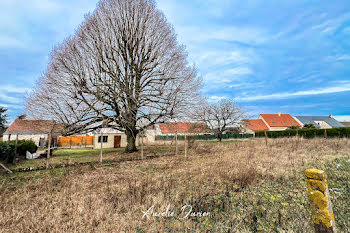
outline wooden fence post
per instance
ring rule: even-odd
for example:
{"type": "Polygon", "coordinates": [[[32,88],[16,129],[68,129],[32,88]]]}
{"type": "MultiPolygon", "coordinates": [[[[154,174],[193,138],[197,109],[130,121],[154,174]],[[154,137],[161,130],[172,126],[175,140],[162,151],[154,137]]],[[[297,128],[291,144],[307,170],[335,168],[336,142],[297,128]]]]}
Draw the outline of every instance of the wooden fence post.
{"type": "Polygon", "coordinates": [[[144,136],[143,131],[140,136],[141,136],[141,157],[142,161],[144,157],[144,145],[143,138],[144,136]]]}
{"type": "Polygon", "coordinates": [[[176,130],[175,137],[175,148],[176,146],[175,150],[175,154],[177,157],[178,153],[178,134],[176,130]]]}
{"type": "Polygon", "coordinates": [[[46,165],[46,169],[49,169],[50,167],[50,157],[51,147],[52,133],[52,129],[49,133],[48,138],[48,145],[47,156],[46,165]]]}
{"type": "Polygon", "coordinates": [[[184,147],[185,151],[185,158],[187,158],[187,136],[185,133],[184,137],[185,143],[185,149],[184,147]]]}
{"type": "Polygon", "coordinates": [[[336,231],[334,215],[332,208],[332,204],[330,199],[327,181],[326,179],[327,177],[325,172],[321,170],[315,169],[309,169],[305,171],[307,186],[308,194],[310,202],[312,217],[315,229],[315,233],[335,233],[336,231]]]}
{"type": "Polygon", "coordinates": [[[18,152],[17,154],[18,140],[18,132],[16,135],[15,148],[15,160],[17,158],[18,152]]]}
{"type": "Polygon", "coordinates": [[[101,143],[100,147],[101,145],[100,152],[100,163],[104,162],[103,161],[103,133],[101,129],[101,134],[100,135],[102,136],[99,136],[101,140],[100,143],[101,143]]]}

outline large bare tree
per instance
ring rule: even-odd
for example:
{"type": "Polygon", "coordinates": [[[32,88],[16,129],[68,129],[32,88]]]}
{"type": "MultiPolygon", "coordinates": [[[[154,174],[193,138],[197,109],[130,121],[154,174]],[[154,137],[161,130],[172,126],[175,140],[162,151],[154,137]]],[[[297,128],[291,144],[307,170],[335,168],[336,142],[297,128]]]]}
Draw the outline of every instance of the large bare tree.
{"type": "Polygon", "coordinates": [[[176,117],[198,96],[198,92],[201,82],[194,67],[188,65],[187,56],[184,47],[178,44],[175,33],[172,27],[167,21],[163,13],[157,9],[154,0],[101,0],[93,13],[88,15],[74,35],[67,39],[53,50],[48,68],[37,84],[37,88],[27,98],[27,112],[33,116],[52,118],[67,125],[67,134],[96,129],[102,121],[108,122],[108,126],[125,132],[127,136],[127,152],[136,151],[135,140],[137,134],[150,125],[176,117]]]}
{"type": "Polygon", "coordinates": [[[191,115],[199,121],[204,122],[214,131],[220,141],[222,140],[223,134],[229,127],[238,127],[240,124],[246,112],[241,108],[231,99],[224,99],[220,101],[215,103],[210,103],[206,100],[202,100],[194,110],[191,115]]]}

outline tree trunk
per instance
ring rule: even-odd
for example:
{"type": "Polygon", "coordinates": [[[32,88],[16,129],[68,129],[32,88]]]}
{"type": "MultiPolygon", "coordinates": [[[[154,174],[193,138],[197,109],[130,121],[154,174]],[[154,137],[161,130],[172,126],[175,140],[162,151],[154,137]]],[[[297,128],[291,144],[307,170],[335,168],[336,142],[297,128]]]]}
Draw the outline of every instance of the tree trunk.
{"type": "Polygon", "coordinates": [[[221,143],[222,140],[222,133],[220,131],[218,134],[218,138],[221,143]]]}
{"type": "Polygon", "coordinates": [[[136,144],[136,142],[137,130],[133,130],[127,129],[126,131],[127,141],[127,145],[125,149],[125,152],[128,153],[132,153],[137,151],[136,144]]]}

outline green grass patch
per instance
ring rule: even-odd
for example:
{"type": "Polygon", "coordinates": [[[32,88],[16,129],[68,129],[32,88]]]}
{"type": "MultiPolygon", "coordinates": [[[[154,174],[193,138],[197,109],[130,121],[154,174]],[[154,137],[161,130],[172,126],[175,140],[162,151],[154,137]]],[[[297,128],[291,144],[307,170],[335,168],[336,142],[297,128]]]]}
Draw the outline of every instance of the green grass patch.
{"type": "MultiPolygon", "coordinates": [[[[91,162],[99,160],[100,149],[89,149],[83,148],[85,149],[59,149],[54,151],[51,160],[51,164],[54,165],[63,164],[67,163],[68,159],[70,163],[81,162],[91,162]]],[[[46,162],[45,158],[40,159],[30,160],[23,160],[16,164],[9,166],[10,169],[26,168],[35,167],[45,166],[46,162]]],[[[119,152],[120,153],[124,151],[124,148],[113,148],[111,149],[103,149],[103,156],[107,155],[111,153],[119,152]]]]}

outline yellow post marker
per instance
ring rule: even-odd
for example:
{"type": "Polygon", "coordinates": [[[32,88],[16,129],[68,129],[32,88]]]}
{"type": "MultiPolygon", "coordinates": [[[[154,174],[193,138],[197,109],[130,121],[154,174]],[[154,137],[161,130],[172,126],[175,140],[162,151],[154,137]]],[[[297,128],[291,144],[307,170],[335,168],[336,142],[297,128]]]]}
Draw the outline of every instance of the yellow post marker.
{"type": "Polygon", "coordinates": [[[334,214],[332,208],[331,199],[330,201],[328,186],[326,178],[327,178],[326,174],[324,171],[316,169],[309,169],[305,171],[307,186],[308,194],[310,201],[312,215],[312,219],[314,224],[315,230],[316,233],[336,233],[334,214]]]}

